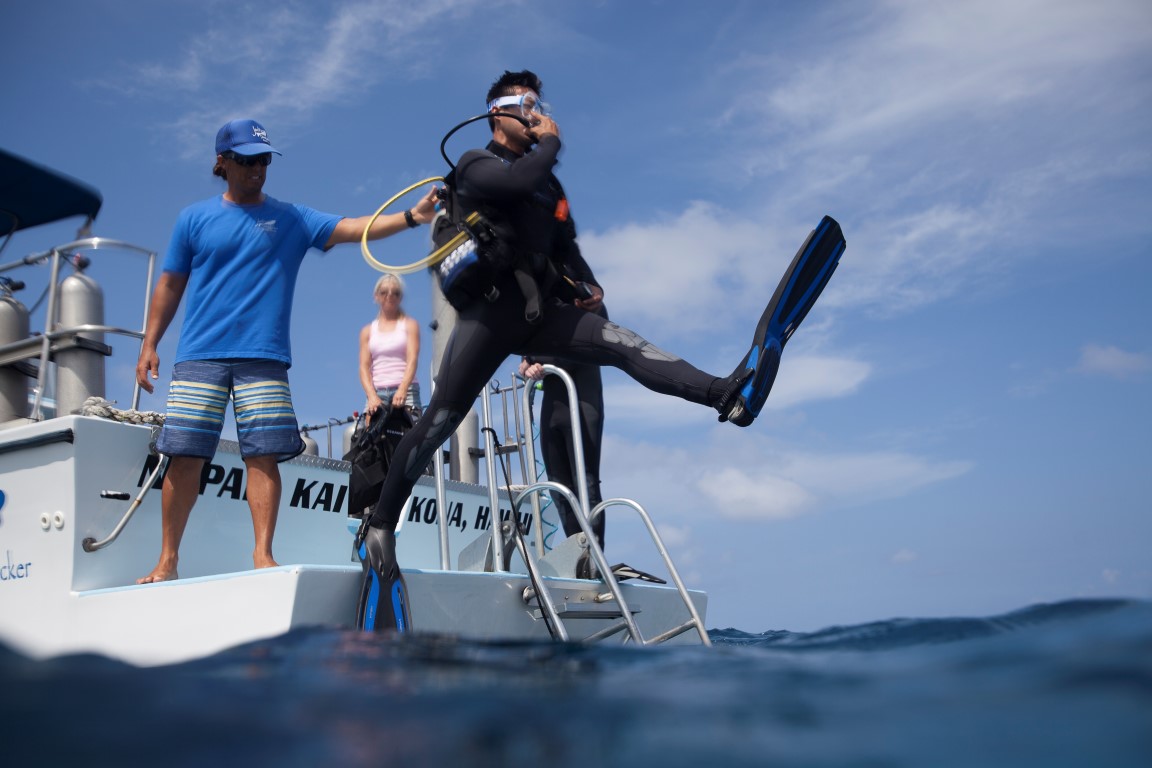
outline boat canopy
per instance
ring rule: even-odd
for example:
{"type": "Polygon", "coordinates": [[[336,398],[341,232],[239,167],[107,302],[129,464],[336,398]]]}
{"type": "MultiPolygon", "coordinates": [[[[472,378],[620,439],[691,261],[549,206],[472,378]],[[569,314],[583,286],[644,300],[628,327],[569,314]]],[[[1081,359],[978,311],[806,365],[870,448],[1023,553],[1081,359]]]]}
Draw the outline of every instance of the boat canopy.
{"type": "Polygon", "coordinates": [[[102,205],[102,194],[89,185],[10,153],[0,147],[0,237],[16,231],[78,215],[94,218],[102,205]]]}

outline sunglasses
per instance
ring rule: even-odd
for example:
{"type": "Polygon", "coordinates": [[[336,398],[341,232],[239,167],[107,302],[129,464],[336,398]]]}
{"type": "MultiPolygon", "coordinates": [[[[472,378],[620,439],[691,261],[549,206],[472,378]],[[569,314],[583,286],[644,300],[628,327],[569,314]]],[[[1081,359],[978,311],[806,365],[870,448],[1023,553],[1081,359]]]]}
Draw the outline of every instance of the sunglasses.
{"type": "Polygon", "coordinates": [[[393,289],[381,289],[377,294],[384,296],[395,296],[400,297],[403,295],[401,291],[393,289]]]}
{"type": "Polygon", "coordinates": [[[263,153],[254,155],[244,156],[231,151],[226,151],[221,155],[226,159],[228,159],[243,167],[249,167],[257,165],[268,166],[271,162],[271,153],[263,153]]]}

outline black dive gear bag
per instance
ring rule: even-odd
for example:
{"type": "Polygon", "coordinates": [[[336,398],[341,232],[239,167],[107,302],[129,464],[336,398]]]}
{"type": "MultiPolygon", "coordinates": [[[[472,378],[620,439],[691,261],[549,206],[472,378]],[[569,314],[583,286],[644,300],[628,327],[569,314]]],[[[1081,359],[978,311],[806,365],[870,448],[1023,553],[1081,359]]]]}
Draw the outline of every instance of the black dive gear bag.
{"type": "Polygon", "coordinates": [[[350,464],[348,513],[349,517],[360,517],[371,510],[376,504],[389,469],[394,450],[406,432],[410,430],[419,414],[409,406],[394,408],[390,402],[385,402],[375,413],[369,424],[365,427],[366,414],[360,414],[352,437],[350,449],[342,458],[350,464]]]}

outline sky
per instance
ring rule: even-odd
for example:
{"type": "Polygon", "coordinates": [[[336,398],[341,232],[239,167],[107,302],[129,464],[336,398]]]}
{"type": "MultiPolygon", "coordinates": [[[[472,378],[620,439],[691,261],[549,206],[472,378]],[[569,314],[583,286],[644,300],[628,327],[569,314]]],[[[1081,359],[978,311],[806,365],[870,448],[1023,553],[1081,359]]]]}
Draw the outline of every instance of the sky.
{"type": "MultiPolygon", "coordinates": [[[[902,617],[988,616],[1043,602],[1117,596],[1152,600],[1152,315],[1152,8],[1143,0],[832,1],[811,3],[630,1],[222,2],[215,0],[46,0],[9,7],[0,36],[1,147],[88,182],[105,196],[92,232],[164,252],[179,209],[223,190],[212,174],[214,132],[228,119],[261,120],[278,150],[264,190],[277,198],[348,216],[369,215],[404,186],[446,172],[440,138],[458,122],[481,112],[487,87],[504,69],[534,69],[541,77],[564,143],[557,172],[568,192],[583,252],[596,272],[613,319],[707,371],[726,376],[744,355],[760,313],[801,242],[825,213],[840,221],[849,246],[826,291],[785,350],[779,378],[763,414],[747,430],[717,422],[713,411],[649,392],[614,369],[605,372],[604,496],[635,498],[654,516],[686,582],[709,593],[708,627],[800,631],[902,617]]],[[[357,331],[374,316],[373,272],[354,245],[306,258],[294,309],[292,382],[300,421],[319,425],[363,407],[357,372],[357,331]]],[[[96,260],[90,273],[104,284],[110,324],[140,326],[143,263],[127,257],[96,260]]],[[[623,509],[608,519],[608,560],[656,566],[637,524],[623,509]]],[[[77,220],[16,234],[0,258],[5,263],[75,238],[77,220]]],[[[427,398],[431,315],[427,273],[409,275],[405,309],[425,324],[419,380],[427,398]]],[[[428,252],[423,229],[373,244],[373,256],[387,264],[409,264],[428,252]]],[[[129,348],[109,365],[109,397],[128,403],[135,356],[129,348]]],[[[488,141],[481,122],[450,139],[451,156],[488,141]]],[[[175,324],[159,349],[164,370],[175,353],[175,324]]],[[[45,280],[32,273],[22,300],[33,306],[45,280]]],[[[141,401],[141,409],[163,410],[159,393],[141,401]]]]}

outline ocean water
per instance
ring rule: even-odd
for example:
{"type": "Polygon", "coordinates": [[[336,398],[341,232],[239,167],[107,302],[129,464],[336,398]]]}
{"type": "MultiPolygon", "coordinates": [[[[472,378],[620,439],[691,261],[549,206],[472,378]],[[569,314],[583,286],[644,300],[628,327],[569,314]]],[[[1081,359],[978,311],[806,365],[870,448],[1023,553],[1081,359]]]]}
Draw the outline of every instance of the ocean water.
{"type": "Polygon", "coordinates": [[[713,647],[580,646],[572,644],[468,642],[444,636],[376,636],[326,629],[303,630],[180,665],[143,670],[91,655],[35,662],[0,647],[0,749],[4,766],[581,766],[1065,766],[1152,767],[1152,602],[1097,599],[1038,606],[991,618],[902,619],[802,633],[712,630],[713,647]]]}

